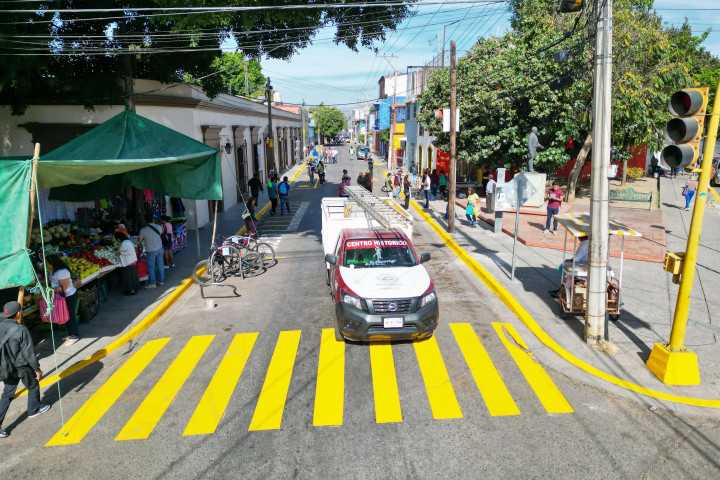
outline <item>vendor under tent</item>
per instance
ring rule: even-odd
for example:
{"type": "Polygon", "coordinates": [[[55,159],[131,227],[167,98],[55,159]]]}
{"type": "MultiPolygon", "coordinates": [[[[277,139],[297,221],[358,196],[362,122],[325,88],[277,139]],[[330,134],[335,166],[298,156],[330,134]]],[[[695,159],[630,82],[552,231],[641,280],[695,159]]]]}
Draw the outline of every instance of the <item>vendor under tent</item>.
{"type": "Polygon", "coordinates": [[[127,187],[147,189],[173,197],[193,199],[221,200],[220,158],[217,150],[167,127],[126,110],[99,126],[34,161],[29,158],[0,158],[0,178],[3,188],[0,198],[0,289],[28,285],[34,281],[33,267],[27,252],[28,224],[33,176],[37,174],[37,189],[50,189],[50,198],[65,201],[82,201],[103,198],[122,193],[127,187]]]}

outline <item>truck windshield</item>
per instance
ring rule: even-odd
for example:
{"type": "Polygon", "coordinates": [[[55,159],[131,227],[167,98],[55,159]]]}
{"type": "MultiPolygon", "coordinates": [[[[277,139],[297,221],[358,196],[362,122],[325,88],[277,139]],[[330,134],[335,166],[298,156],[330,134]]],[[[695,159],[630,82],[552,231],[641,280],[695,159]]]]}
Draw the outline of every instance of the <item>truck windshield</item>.
{"type": "Polygon", "coordinates": [[[343,261],[343,266],[349,266],[353,265],[357,268],[388,267],[410,267],[418,264],[416,258],[406,240],[400,238],[398,239],[372,239],[350,240],[346,241],[344,250],[343,261]]]}

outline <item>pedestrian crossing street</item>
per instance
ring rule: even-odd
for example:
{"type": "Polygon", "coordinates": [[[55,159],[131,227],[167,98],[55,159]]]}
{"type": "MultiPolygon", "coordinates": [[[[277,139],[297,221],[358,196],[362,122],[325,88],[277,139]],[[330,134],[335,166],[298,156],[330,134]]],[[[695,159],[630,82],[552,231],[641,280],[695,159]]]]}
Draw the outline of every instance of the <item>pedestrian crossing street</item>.
{"type": "MultiPolygon", "coordinates": [[[[215,335],[199,335],[190,338],[115,437],[117,441],[146,439],[153,431],[215,339],[215,335]]],[[[50,440],[46,446],[77,444],[85,437],[170,342],[169,338],[148,341],[110,376],[50,440]]],[[[185,436],[212,434],[216,431],[253,352],[259,333],[240,333],[235,336],[216,367],[183,432],[185,436]]],[[[264,380],[247,431],[280,430],[302,334],[297,330],[280,332],[267,368],[263,368],[264,380]]],[[[346,342],[336,342],[333,329],[322,329],[315,381],[313,420],[314,427],[343,425],[346,400],[346,342]]],[[[453,323],[449,327],[490,417],[520,415],[521,411],[473,327],[468,323],[453,323]]],[[[412,344],[417,360],[433,419],[461,419],[464,414],[445,364],[444,356],[435,337],[412,344]]],[[[543,368],[535,362],[525,343],[513,326],[506,323],[492,323],[492,328],[546,412],[554,414],[574,412],[572,407],[543,368]]],[[[369,352],[376,423],[403,422],[403,414],[393,351],[396,346],[390,343],[369,343],[350,348],[367,348],[369,352]]],[[[204,385],[205,380],[194,378],[204,385]]]]}

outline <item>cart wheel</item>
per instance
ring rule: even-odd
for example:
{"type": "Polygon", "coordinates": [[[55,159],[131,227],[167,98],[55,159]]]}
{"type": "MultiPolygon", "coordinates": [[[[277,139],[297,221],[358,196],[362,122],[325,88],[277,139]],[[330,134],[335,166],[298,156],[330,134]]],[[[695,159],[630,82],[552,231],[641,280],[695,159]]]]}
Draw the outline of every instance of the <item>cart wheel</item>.
{"type": "Polygon", "coordinates": [[[609,314],[609,319],[614,322],[615,322],[620,318],[620,314],[609,314]]]}
{"type": "Polygon", "coordinates": [[[560,290],[558,298],[559,299],[560,309],[560,317],[563,319],[567,319],[569,313],[565,311],[564,303],[562,302],[567,302],[567,291],[565,286],[563,285],[560,290]]]}

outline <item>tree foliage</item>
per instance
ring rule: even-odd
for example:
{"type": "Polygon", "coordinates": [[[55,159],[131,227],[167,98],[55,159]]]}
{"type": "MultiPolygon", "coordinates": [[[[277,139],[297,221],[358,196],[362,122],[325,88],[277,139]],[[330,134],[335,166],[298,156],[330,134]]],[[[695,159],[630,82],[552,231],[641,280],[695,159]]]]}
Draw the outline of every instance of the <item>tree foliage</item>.
{"type": "MultiPolygon", "coordinates": [[[[3,57],[3,67],[0,71],[0,105],[10,105],[14,115],[21,115],[29,103],[81,103],[88,107],[99,104],[123,103],[125,96],[121,77],[129,72],[136,78],[154,79],[166,83],[180,81],[187,75],[201,80],[206,93],[212,97],[226,90],[226,83],[213,64],[223,55],[219,44],[232,37],[245,54],[256,59],[266,57],[286,59],[309,44],[319,29],[328,26],[336,27],[334,41],[356,51],[360,46],[371,47],[410,14],[409,4],[416,0],[407,0],[404,5],[337,8],[328,7],[337,0],[315,0],[311,3],[321,8],[267,9],[236,11],[217,11],[216,7],[256,6],[265,3],[251,0],[133,0],[132,7],[120,0],[7,1],[0,3],[0,53],[3,57]],[[133,9],[161,7],[207,7],[209,12],[180,12],[142,11],[133,9]],[[78,12],[73,9],[125,9],[119,12],[78,12]]],[[[273,0],[273,6],[290,6],[308,3],[295,0],[273,0]]],[[[357,3],[362,0],[344,0],[344,5],[357,3]]]]}
{"type": "MultiPolygon", "coordinates": [[[[260,61],[248,58],[245,58],[243,52],[225,52],[215,59],[211,65],[212,68],[219,73],[225,93],[240,95],[245,95],[245,76],[247,68],[248,84],[248,93],[251,98],[261,97],[265,95],[265,85],[266,79],[261,70],[261,66],[260,61]]],[[[204,80],[196,80],[190,75],[185,75],[185,82],[194,82],[203,86],[204,80]]]]}
{"type": "MultiPolygon", "coordinates": [[[[553,172],[577,154],[591,128],[592,80],[594,23],[588,10],[577,14],[557,14],[555,0],[512,0],[511,29],[499,38],[482,39],[457,63],[457,86],[458,106],[461,110],[460,130],[457,136],[459,157],[484,170],[501,166],[516,168],[523,166],[527,156],[526,138],[533,126],[538,127],[540,143],[546,147],[536,153],[535,164],[539,171],[553,172]],[[561,48],[569,50],[570,58],[567,63],[554,63],[553,53],[561,48]],[[572,77],[573,85],[558,90],[553,83],[565,76],[572,77]]],[[[615,0],[614,5],[614,23],[612,97],[613,111],[613,144],[618,158],[626,155],[629,147],[644,144],[654,150],[662,144],[662,129],[668,116],[666,104],[669,94],[678,89],[696,85],[697,80],[717,82],[717,60],[699,47],[703,37],[694,37],[687,26],[680,29],[666,28],[647,0],[615,0]]],[[[446,69],[434,74],[421,98],[420,123],[438,138],[438,148],[449,150],[449,134],[441,132],[441,120],[435,116],[434,110],[449,107],[449,77],[446,69]]]]}
{"type": "Polygon", "coordinates": [[[334,138],[339,132],[345,128],[345,116],[337,107],[327,107],[322,105],[313,110],[313,117],[315,121],[316,131],[321,137],[328,138],[334,138]]]}

